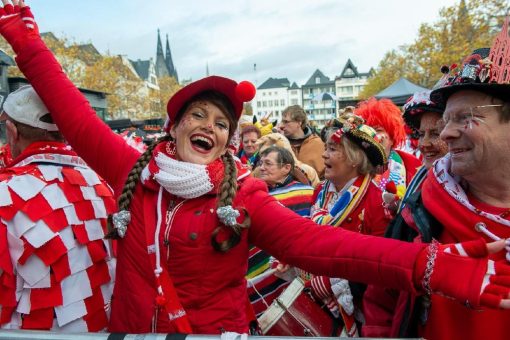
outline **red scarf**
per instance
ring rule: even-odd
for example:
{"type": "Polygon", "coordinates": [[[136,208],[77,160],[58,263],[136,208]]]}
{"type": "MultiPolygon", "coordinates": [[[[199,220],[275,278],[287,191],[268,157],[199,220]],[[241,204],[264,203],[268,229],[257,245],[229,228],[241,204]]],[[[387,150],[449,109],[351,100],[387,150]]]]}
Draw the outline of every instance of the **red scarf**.
{"type": "Polygon", "coordinates": [[[495,221],[470,210],[452,197],[448,193],[438,181],[435,176],[432,168],[423,183],[422,188],[422,196],[423,202],[428,211],[433,212],[434,216],[444,227],[440,241],[443,243],[453,243],[476,239],[482,237],[488,242],[494,241],[482,233],[475,231],[475,224],[480,222],[485,223],[487,229],[502,238],[510,237],[510,228],[495,221]]]}

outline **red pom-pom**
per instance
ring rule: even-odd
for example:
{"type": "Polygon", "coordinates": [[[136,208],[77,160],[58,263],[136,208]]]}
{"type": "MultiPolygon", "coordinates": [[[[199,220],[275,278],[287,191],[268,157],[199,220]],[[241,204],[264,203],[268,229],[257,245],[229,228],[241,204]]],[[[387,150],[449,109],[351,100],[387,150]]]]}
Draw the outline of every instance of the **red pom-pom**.
{"type": "Polygon", "coordinates": [[[159,306],[164,306],[166,303],[166,298],[162,295],[158,295],[155,300],[156,300],[156,304],[159,306]]]}
{"type": "Polygon", "coordinates": [[[395,183],[393,181],[389,181],[386,185],[386,191],[390,193],[395,194],[397,193],[397,189],[395,183]]]}
{"type": "Polygon", "coordinates": [[[255,87],[251,82],[247,81],[241,81],[237,86],[235,90],[236,96],[237,98],[243,102],[248,102],[252,100],[255,97],[256,91],[255,87]]]}

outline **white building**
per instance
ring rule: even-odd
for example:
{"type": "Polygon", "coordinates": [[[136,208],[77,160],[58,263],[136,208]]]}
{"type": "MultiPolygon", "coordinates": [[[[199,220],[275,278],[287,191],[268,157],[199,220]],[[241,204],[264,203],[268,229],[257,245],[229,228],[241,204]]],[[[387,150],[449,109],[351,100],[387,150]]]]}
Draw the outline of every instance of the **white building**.
{"type": "Polygon", "coordinates": [[[252,106],[254,114],[259,120],[264,117],[266,117],[271,121],[277,120],[281,122],[282,116],[282,111],[290,105],[302,105],[302,97],[301,90],[295,82],[291,84],[287,78],[269,78],[257,88],[257,92],[255,97],[252,101],[252,106]]]}
{"type": "Polygon", "coordinates": [[[360,93],[363,89],[372,73],[373,69],[365,73],[360,73],[349,58],[340,76],[335,77],[335,92],[338,99],[337,104],[337,110],[350,105],[356,105],[360,93]]]}
{"type": "Polygon", "coordinates": [[[335,87],[335,83],[326,76],[319,70],[317,69],[302,87],[303,104],[303,108],[308,114],[308,119],[310,122],[314,122],[320,127],[324,126],[325,123],[335,117],[336,107],[336,102],[333,100],[318,100],[317,97],[321,94],[327,93],[334,94],[335,87]]]}

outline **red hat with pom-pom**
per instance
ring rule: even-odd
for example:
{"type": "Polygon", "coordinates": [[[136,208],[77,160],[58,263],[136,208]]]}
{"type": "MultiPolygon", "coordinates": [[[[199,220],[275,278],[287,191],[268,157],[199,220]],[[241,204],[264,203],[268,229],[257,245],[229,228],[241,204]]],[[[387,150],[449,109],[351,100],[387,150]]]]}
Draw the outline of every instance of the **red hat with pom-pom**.
{"type": "Polygon", "coordinates": [[[239,119],[242,113],[244,103],[252,100],[255,96],[256,90],[253,84],[247,81],[243,81],[238,83],[231,79],[219,76],[210,76],[191,83],[181,89],[172,96],[168,102],[167,107],[167,111],[169,119],[165,125],[165,131],[169,129],[171,123],[175,121],[177,114],[188,101],[200,93],[208,91],[216,91],[221,93],[229,99],[234,109],[236,122],[239,119]]]}

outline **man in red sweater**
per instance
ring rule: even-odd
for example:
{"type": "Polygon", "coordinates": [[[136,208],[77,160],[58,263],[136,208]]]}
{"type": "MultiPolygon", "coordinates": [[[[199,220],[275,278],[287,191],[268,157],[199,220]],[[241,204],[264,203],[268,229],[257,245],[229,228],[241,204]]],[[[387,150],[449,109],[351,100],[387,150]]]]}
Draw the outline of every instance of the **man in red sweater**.
{"type": "MultiPolygon", "coordinates": [[[[395,220],[391,227],[393,236],[399,228],[401,239],[430,242],[434,239],[442,243],[463,242],[482,238],[487,242],[510,237],[510,156],[508,149],[510,142],[510,89],[508,68],[496,61],[510,59],[510,50],[497,49],[499,35],[491,49],[486,48],[476,50],[466,58],[460,71],[446,70],[440,87],[431,93],[432,100],[447,103],[443,118],[446,125],[440,136],[448,145],[449,153],[432,166],[420,192],[410,197],[400,217],[395,220]]],[[[508,339],[508,326],[510,322],[510,312],[502,310],[474,309],[438,295],[418,299],[406,293],[400,293],[397,302],[394,294],[371,295],[369,291],[365,296],[364,307],[366,322],[363,332],[365,336],[422,336],[429,339],[508,339]]],[[[508,18],[502,33],[508,41],[508,18]]],[[[495,261],[502,257],[492,256],[495,261]]]]}

